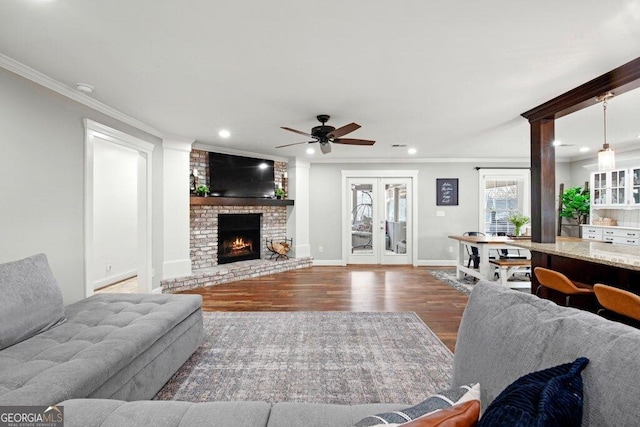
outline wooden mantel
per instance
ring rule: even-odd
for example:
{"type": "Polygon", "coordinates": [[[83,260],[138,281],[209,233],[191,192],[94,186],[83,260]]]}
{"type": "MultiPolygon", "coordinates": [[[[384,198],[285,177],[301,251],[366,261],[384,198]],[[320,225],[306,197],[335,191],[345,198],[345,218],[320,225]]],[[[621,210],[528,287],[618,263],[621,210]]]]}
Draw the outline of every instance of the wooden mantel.
{"type": "Polygon", "coordinates": [[[555,149],[552,144],[555,138],[555,119],[597,103],[596,97],[611,92],[617,95],[640,87],[640,57],[629,62],[526,112],[520,114],[529,121],[531,129],[531,202],[532,210],[531,221],[532,241],[540,243],[556,243],[555,221],[556,210],[555,201],[555,185],[555,149]]]}
{"type": "Polygon", "coordinates": [[[254,198],[224,197],[202,197],[192,196],[190,199],[190,205],[203,205],[226,206],[294,206],[294,200],[282,199],[254,198]]]}

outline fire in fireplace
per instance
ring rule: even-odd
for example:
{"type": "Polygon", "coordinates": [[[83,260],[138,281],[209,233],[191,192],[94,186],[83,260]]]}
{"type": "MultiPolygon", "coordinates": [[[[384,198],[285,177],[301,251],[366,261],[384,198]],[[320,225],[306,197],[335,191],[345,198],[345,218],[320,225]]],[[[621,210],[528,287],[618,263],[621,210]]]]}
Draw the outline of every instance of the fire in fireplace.
{"type": "Polygon", "coordinates": [[[218,219],[218,264],[222,264],[245,260],[256,259],[260,259],[260,236],[261,214],[219,214],[218,219]]]}

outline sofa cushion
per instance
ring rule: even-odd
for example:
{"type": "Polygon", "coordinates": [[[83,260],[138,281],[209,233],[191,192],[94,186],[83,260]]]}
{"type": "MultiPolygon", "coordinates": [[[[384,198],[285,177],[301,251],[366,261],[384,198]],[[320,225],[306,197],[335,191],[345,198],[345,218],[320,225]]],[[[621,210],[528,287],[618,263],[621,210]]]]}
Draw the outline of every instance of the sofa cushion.
{"type": "Polygon", "coordinates": [[[584,389],[583,424],[596,426],[613,425],[617,426],[636,425],[640,415],[640,408],[637,404],[637,396],[628,390],[634,390],[640,382],[640,359],[636,356],[640,345],[640,330],[608,320],[588,312],[560,306],[531,294],[511,290],[498,284],[487,282],[477,282],[472,292],[459,329],[454,358],[453,386],[479,381],[482,386],[482,405],[485,409],[502,390],[521,376],[583,357],[589,358],[589,366],[582,373],[584,389]]]}
{"type": "Polygon", "coordinates": [[[583,405],[583,385],[581,373],[588,363],[587,358],[579,358],[572,363],[567,363],[523,376],[507,387],[488,407],[479,423],[479,427],[489,427],[499,425],[507,425],[515,427],[544,426],[573,427],[580,427],[582,419],[583,405]]]}
{"type": "Polygon", "coordinates": [[[191,314],[200,309],[202,298],[198,295],[102,294],[98,294],[66,307],[67,322],[57,326],[8,348],[0,351],[0,404],[11,404],[48,405],[68,399],[86,397],[131,364],[133,360],[143,353],[191,314]]]}
{"type": "Polygon", "coordinates": [[[220,402],[194,403],[174,401],[147,401],[125,402],[116,400],[100,399],[73,399],[57,404],[64,407],[64,427],[197,427],[201,426],[222,427],[232,426],[237,427],[253,427],[266,426],[271,406],[265,402],[220,402]]]}
{"type": "Polygon", "coordinates": [[[64,320],[64,308],[62,295],[44,254],[39,254],[22,260],[0,264],[0,319],[0,350],[13,345],[39,333],[64,320]]]}
{"type": "Polygon", "coordinates": [[[396,411],[384,413],[379,413],[375,415],[371,414],[356,423],[355,427],[376,426],[382,423],[404,423],[440,409],[448,408],[457,403],[480,399],[480,384],[467,385],[448,390],[442,391],[431,396],[416,405],[396,411]]]}
{"type": "Polygon", "coordinates": [[[407,407],[409,405],[403,404],[372,404],[350,405],[307,403],[281,402],[273,405],[269,418],[268,427],[289,427],[293,426],[316,427],[352,427],[358,421],[371,414],[394,411],[407,407]]]}

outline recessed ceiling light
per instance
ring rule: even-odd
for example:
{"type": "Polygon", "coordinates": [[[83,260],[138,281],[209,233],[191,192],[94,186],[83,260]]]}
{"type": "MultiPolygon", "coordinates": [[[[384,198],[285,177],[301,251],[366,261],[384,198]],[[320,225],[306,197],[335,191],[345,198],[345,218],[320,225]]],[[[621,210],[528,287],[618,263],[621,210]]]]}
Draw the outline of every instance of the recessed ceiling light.
{"type": "Polygon", "coordinates": [[[306,153],[311,155],[312,154],[316,153],[315,152],[314,148],[310,148],[312,147],[308,148],[307,147],[306,153]]]}
{"type": "Polygon", "coordinates": [[[76,85],[76,89],[82,92],[87,93],[92,93],[94,89],[93,86],[90,85],[85,83],[77,83],[76,85]]]}
{"type": "Polygon", "coordinates": [[[562,141],[558,140],[554,140],[552,144],[555,147],[560,146],[562,145],[562,141]]]}
{"type": "Polygon", "coordinates": [[[227,129],[223,129],[218,132],[219,137],[226,138],[230,137],[231,134],[230,131],[226,130],[227,129]]]}
{"type": "Polygon", "coordinates": [[[411,154],[412,155],[417,153],[417,149],[415,148],[409,148],[408,150],[408,154],[411,154]]]}
{"type": "Polygon", "coordinates": [[[588,147],[581,147],[579,150],[579,152],[586,152],[590,151],[590,148],[588,147]]]}

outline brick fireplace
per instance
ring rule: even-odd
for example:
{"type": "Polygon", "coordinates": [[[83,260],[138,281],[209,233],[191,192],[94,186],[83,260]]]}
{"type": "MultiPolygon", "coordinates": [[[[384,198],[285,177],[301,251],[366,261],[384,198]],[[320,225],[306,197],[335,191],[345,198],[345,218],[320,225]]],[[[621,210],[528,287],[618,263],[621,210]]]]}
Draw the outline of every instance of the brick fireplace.
{"type": "Polygon", "coordinates": [[[220,264],[218,260],[219,248],[219,215],[235,215],[262,214],[261,229],[261,238],[256,242],[263,257],[267,254],[266,241],[271,240],[277,241],[286,238],[286,225],[287,215],[286,206],[221,206],[200,205],[191,207],[191,252],[192,270],[197,270],[214,267],[220,264]]]}
{"type": "MultiPolygon", "coordinates": [[[[270,258],[266,241],[282,242],[287,237],[287,209],[292,209],[293,200],[250,199],[217,197],[192,197],[190,209],[190,255],[193,275],[161,280],[162,292],[175,292],[236,281],[296,269],[312,266],[312,257],[295,258],[275,260],[270,258]],[[225,252],[224,244],[219,242],[220,232],[220,217],[256,215],[260,218],[259,232],[250,238],[252,249],[259,249],[257,259],[248,259],[241,256],[228,263],[220,262],[220,251],[225,252]]],[[[191,155],[190,170],[196,169],[198,183],[205,183],[208,175],[208,153],[200,150],[192,150],[191,155]]],[[[274,162],[276,186],[281,185],[287,164],[282,162],[274,162]]],[[[236,249],[246,249],[246,242],[237,241],[236,249]]]]}

